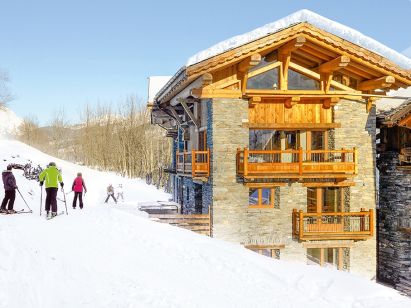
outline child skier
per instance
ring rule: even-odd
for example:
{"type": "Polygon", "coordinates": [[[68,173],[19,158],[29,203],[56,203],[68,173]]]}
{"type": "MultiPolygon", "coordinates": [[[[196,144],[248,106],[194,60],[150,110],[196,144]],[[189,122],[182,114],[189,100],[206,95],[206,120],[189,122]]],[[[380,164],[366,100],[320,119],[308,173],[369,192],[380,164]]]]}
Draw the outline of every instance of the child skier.
{"type": "Polygon", "coordinates": [[[107,188],[107,197],[105,201],[105,203],[108,203],[109,198],[110,198],[111,196],[117,205],[117,201],[114,195],[114,186],[113,188],[112,184],[108,184],[110,185],[107,188]]]}
{"type": "Polygon", "coordinates": [[[81,210],[83,207],[83,198],[82,200],[83,194],[83,189],[84,187],[84,192],[87,193],[87,189],[85,185],[84,179],[82,177],[82,173],[78,172],[80,173],[77,173],[77,177],[74,179],[72,187],[72,191],[74,191],[73,208],[74,210],[76,207],[77,201],[77,197],[79,200],[79,204],[81,210]]]}
{"type": "Polygon", "coordinates": [[[50,207],[52,212],[51,217],[57,216],[57,200],[58,184],[60,183],[62,190],[64,185],[60,171],[56,168],[56,164],[54,162],[50,162],[47,168],[42,171],[39,176],[40,186],[43,186],[44,180],[46,183],[46,192],[45,209],[48,217],[49,217],[50,207]]]}
{"type": "Polygon", "coordinates": [[[121,196],[122,202],[124,202],[123,190],[121,182],[116,189],[117,194],[116,197],[117,201],[121,200],[120,199],[121,196]]]}
{"type": "Polygon", "coordinates": [[[4,183],[5,196],[2,202],[0,210],[0,213],[11,214],[17,213],[16,212],[13,208],[16,194],[15,190],[19,187],[17,187],[15,178],[12,172],[12,166],[8,164],[7,169],[8,170],[3,171],[2,175],[3,185],[4,183]],[[6,210],[6,206],[8,202],[8,210],[6,210]]]}

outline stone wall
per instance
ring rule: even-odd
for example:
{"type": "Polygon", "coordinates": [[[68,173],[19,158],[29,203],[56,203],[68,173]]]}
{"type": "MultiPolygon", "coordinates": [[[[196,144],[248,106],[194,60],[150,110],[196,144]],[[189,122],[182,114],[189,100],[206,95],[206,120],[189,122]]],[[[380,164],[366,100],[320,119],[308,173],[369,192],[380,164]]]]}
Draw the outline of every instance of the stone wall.
{"type": "MultiPolygon", "coordinates": [[[[214,237],[237,243],[250,244],[284,244],[285,248],[281,252],[281,259],[287,260],[307,262],[307,247],[341,245],[346,245],[351,248],[345,257],[344,264],[353,272],[369,278],[375,278],[376,270],[376,237],[365,241],[324,241],[301,243],[292,238],[292,213],[293,209],[306,211],[307,199],[307,188],[300,183],[292,183],[286,186],[280,187],[280,200],[279,209],[252,209],[248,207],[248,188],[236,177],[236,156],[237,148],[243,148],[248,145],[248,128],[242,125],[242,119],[248,119],[248,102],[240,99],[213,99],[212,104],[212,126],[210,130],[212,142],[210,146],[212,150],[213,230],[214,237]]],[[[334,148],[357,148],[359,155],[359,175],[354,178],[355,186],[349,189],[350,211],[358,211],[362,208],[375,209],[375,199],[376,195],[375,182],[375,110],[367,113],[364,105],[359,102],[342,100],[335,109],[335,121],[341,123],[342,127],[335,130],[332,134],[334,148]]]]}
{"type": "Polygon", "coordinates": [[[379,183],[379,247],[378,254],[379,258],[378,267],[378,278],[382,281],[390,283],[397,289],[411,295],[411,235],[401,228],[407,227],[411,229],[411,172],[397,167],[399,163],[398,158],[398,153],[392,152],[381,153],[378,162],[378,167],[380,172],[379,183]]]}
{"type": "MultiPolygon", "coordinates": [[[[335,149],[348,148],[350,149],[356,147],[358,150],[358,175],[353,178],[356,186],[350,187],[350,212],[357,212],[362,208],[375,210],[376,206],[376,185],[375,178],[376,166],[375,162],[376,152],[375,140],[376,128],[376,124],[375,107],[368,114],[364,105],[357,101],[341,100],[334,108],[334,121],[342,124],[341,127],[334,130],[334,141],[335,149]]],[[[372,279],[376,278],[376,237],[375,234],[373,238],[362,241],[356,241],[350,251],[350,271],[372,279]]]]}

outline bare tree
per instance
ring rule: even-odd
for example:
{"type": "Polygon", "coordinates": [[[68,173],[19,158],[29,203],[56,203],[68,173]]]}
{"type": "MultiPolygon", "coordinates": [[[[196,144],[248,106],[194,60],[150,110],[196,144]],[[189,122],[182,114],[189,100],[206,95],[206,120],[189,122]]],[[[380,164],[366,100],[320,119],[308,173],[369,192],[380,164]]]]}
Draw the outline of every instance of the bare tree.
{"type": "Polygon", "coordinates": [[[7,104],[9,102],[14,99],[9,89],[8,83],[10,82],[9,76],[6,72],[2,71],[0,71],[0,108],[4,108],[7,104]]]}

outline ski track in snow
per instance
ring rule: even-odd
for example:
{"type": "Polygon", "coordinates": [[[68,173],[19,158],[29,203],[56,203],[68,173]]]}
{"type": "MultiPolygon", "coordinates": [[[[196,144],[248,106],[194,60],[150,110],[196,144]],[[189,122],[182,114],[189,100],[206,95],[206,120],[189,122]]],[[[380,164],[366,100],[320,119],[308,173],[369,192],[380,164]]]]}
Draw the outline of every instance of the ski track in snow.
{"type": "MultiPolygon", "coordinates": [[[[167,200],[168,195],[139,180],[124,179],[113,174],[96,171],[52,158],[23,144],[12,141],[0,141],[0,158],[7,158],[7,161],[1,161],[3,169],[10,161],[11,155],[21,155],[13,162],[21,162],[29,156],[34,162],[44,164],[54,160],[62,170],[67,192],[76,173],[82,170],[89,192],[85,198],[85,208],[73,210],[69,207],[69,215],[62,215],[48,221],[39,215],[39,201],[40,189],[36,182],[24,179],[20,170],[13,171],[21,191],[33,210],[34,214],[27,214],[0,216],[0,308],[40,307],[44,308],[67,307],[277,307],[411,307],[411,300],[390,289],[347,273],[300,264],[273,260],[247,250],[237,245],[195,234],[189,231],[149,221],[144,213],[137,212],[136,206],[139,201],[167,200]],[[123,183],[126,203],[117,205],[103,203],[106,185],[123,183]],[[33,189],[33,195],[26,194],[33,189]]],[[[24,208],[24,203],[17,194],[15,209],[24,208]]],[[[68,194],[68,203],[72,202],[72,194],[68,194]]],[[[59,211],[65,206],[60,201],[59,211]]]]}

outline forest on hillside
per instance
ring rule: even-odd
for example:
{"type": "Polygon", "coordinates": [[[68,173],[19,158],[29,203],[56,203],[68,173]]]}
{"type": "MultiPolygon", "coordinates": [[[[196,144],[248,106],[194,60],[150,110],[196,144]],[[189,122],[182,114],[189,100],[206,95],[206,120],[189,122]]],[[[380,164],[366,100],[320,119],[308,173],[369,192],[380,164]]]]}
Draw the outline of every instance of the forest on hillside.
{"type": "Polygon", "coordinates": [[[67,122],[64,112],[57,112],[47,127],[41,127],[35,117],[24,118],[16,137],[21,141],[35,147],[48,154],[67,160],[101,170],[114,172],[130,178],[144,178],[149,184],[153,184],[159,187],[164,187],[168,192],[169,184],[169,176],[162,170],[171,164],[171,140],[164,138],[164,130],[150,124],[150,113],[147,107],[134,96],[130,96],[115,107],[109,105],[85,106],[81,114],[81,122],[74,125],[67,122]]]}

